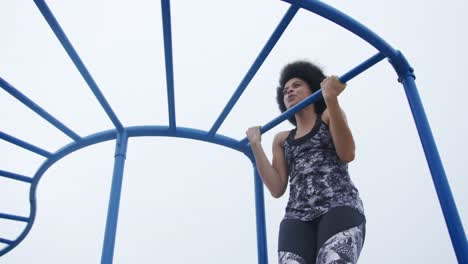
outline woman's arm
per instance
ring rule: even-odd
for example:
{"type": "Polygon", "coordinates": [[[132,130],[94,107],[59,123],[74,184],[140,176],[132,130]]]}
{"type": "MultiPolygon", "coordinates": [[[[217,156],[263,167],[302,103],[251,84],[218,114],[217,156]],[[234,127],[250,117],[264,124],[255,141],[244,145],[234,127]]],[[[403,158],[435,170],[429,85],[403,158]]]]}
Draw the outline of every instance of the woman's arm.
{"type": "Polygon", "coordinates": [[[251,145],[251,148],[254,154],[257,168],[261,178],[273,197],[278,198],[284,194],[287,186],[287,166],[282,145],[282,144],[288,133],[287,131],[281,132],[275,136],[273,143],[273,159],[271,165],[261,145],[261,136],[259,127],[250,127],[246,133],[251,145]]]}
{"type": "Polygon", "coordinates": [[[328,123],[333,141],[338,157],[345,162],[350,162],[354,160],[355,156],[355,143],[350,129],[347,123],[346,117],[344,112],[339,105],[338,96],[345,88],[346,84],[341,83],[335,75],[327,78],[321,83],[322,91],[327,108],[324,112],[323,116],[324,120],[328,123]]]}

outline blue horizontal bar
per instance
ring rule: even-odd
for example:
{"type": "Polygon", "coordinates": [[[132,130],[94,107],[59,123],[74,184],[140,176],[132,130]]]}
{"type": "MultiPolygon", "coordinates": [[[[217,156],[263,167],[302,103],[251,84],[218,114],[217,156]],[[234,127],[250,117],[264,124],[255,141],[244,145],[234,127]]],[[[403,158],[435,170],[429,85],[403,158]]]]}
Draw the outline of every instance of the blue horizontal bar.
{"type": "Polygon", "coordinates": [[[299,9],[295,6],[291,6],[286,13],[280,22],[259,54],[251,67],[241,82],[233,95],[228,102],[224,109],[219,116],[210,130],[208,135],[212,136],[215,134],[246,88],[275,45],[299,9]]]}
{"type": "Polygon", "coordinates": [[[1,176],[12,179],[25,182],[31,183],[33,180],[34,179],[25,176],[9,172],[1,170],[0,171],[0,176],[1,176]]]}
{"type": "Polygon", "coordinates": [[[348,72],[343,75],[343,76],[339,78],[342,83],[346,83],[352,79],[378,63],[386,57],[383,54],[379,52],[371,57],[348,72]]]}
{"type": "MultiPolygon", "coordinates": [[[[260,132],[263,134],[290,117],[307,106],[323,98],[321,89],[320,89],[296,105],[284,112],[280,115],[260,128],[260,132]]],[[[339,78],[341,82],[345,83],[352,79],[358,75],[371,67],[385,58],[381,53],[377,53],[377,54],[371,57],[345,74],[339,78]]],[[[239,142],[243,145],[247,145],[248,141],[247,137],[246,137],[239,142]]]]}
{"type": "Polygon", "coordinates": [[[172,50],[171,22],[170,5],[170,0],[162,0],[161,2],[163,25],[164,44],[165,52],[165,60],[166,74],[167,90],[168,104],[169,120],[169,124],[172,129],[175,129],[176,125],[175,112],[174,85],[173,61],[172,50]]]}
{"type": "Polygon", "coordinates": [[[70,42],[56,19],[47,5],[43,0],[34,0],[35,4],[41,12],[44,17],[66,51],[71,59],[86,82],[111,120],[114,125],[119,131],[123,131],[123,126],[115,114],[94,80],[79,56],[70,42]]]}
{"type": "Polygon", "coordinates": [[[0,238],[0,243],[2,243],[10,245],[14,243],[14,241],[9,240],[2,238],[0,238]]]}
{"type": "Polygon", "coordinates": [[[30,99],[2,78],[0,76],[0,86],[7,92],[40,116],[46,120],[51,124],[71,138],[75,141],[78,141],[81,137],[67,127],[62,123],[52,116],[46,111],[35,103],[30,99]]]}
{"type": "Polygon", "coordinates": [[[16,145],[23,148],[47,158],[53,155],[49,152],[31,144],[26,142],[0,131],[0,139],[2,139],[6,141],[16,145]]]}
{"type": "Polygon", "coordinates": [[[0,218],[11,220],[21,221],[24,222],[28,222],[29,220],[29,218],[20,216],[7,214],[1,213],[0,214],[0,218]]]}

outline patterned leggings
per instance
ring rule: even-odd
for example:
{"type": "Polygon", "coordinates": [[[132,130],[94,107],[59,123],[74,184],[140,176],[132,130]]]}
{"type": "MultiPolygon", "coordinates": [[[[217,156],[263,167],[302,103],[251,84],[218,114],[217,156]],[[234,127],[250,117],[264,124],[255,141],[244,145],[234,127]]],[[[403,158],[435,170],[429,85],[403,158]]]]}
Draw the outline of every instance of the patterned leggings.
{"type": "MultiPolygon", "coordinates": [[[[319,250],[317,255],[316,264],[356,264],[363,245],[364,235],[364,223],[360,225],[346,230],[336,234],[327,240],[319,250]]],[[[280,251],[279,254],[279,264],[308,264],[305,259],[298,255],[290,252],[280,251]]]]}

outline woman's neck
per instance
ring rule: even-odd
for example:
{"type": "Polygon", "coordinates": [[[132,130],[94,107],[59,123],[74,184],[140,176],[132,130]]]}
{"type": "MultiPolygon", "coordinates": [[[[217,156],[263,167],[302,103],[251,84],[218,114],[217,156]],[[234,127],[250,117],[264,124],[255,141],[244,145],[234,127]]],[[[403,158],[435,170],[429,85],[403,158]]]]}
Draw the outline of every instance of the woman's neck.
{"type": "Polygon", "coordinates": [[[313,106],[309,106],[295,114],[297,129],[296,133],[299,134],[304,134],[311,130],[315,123],[317,116],[317,115],[313,106]]]}

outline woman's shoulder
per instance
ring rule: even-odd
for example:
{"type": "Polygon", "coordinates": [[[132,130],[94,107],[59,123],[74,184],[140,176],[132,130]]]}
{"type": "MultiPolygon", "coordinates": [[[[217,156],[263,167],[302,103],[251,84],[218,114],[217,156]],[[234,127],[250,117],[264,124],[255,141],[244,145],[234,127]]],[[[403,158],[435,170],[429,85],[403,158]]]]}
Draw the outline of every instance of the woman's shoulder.
{"type": "Polygon", "coordinates": [[[291,130],[286,130],[288,131],[282,131],[276,134],[274,138],[274,143],[279,144],[283,144],[284,142],[287,138],[291,132],[291,130]]]}

